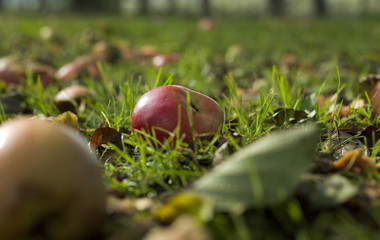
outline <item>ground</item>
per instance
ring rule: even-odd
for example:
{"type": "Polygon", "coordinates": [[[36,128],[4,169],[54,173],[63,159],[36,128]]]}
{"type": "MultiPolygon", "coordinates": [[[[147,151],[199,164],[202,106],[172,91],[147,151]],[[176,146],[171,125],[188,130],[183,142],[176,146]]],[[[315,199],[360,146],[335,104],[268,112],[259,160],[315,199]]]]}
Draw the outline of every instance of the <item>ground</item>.
{"type": "Polygon", "coordinates": [[[48,118],[71,125],[84,134],[98,157],[108,195],[108,214],[99,239],[144,239],[157,239],[162,235],[169,239],[176,239],[185,232],[189,239],[370,239],[377,237],[380,221],[378,200],[380,196],[377,157],[379,151],[377,81],[380,68],[380,27],[378,18],[265,18],[245,17],[202,19],[195,17],[170,18],[162,16],[149,17],[52,15],[48,16],[16,15],[6,14],[0,17],[0,53],[2,57],[13,56],[11,64],[5,65],[17,76],[1,82],[0,88],[3,111],[0,117],[1,122],[22,115],[48,118]],[[182,85],[205,94],[216,100],[225,112],[225,125],[211,140],[187,144],[177,141],[174,147],[153,148],[147,140],[131,132],[131,116],[134,105],[142,94],[155,87],[170,84],[182,85]],[[256,173],[243,171],[237,175],[264,179],[262,170],[269,172],[260,188],[264,189],[264,200],[260,204],[252,198],[239,207],[224,206],[220,208],[211,190],[211,200],[197,193],[198,179],[213,175],[233,185],[235,190],[225,190],[221,196],[242,199],[246,191],[236,190],[241,183],[229,182],[227,174],[220,171],[222,165],[236,160],[235,154],[250,148],[261,150],[264,155],[248,154],[238,161],[251,166],[250,159],[255,159],[256,173]],[[71,109],[75,114],[66,113],[55,104],[54,98],[60,90],[76,83],[88,87],[91,96],[75,102],[71,109]],[[73,61],[82,62],[82,70],[64,76],[53,73],[65,64],[73,61]],[[260,168],[260,158],[282,161],[264,170],[260,168]],[[273,191],[281,181],[285,197],[279,198],[273,191]],[[305,127],[314,129],[292,135],[281,135],[305,127]],[[281,158],[274,154],[280,149],[285,149],[281,158]],[[267,189],[276,199],[266,199],[267,189]],[[258,147],[259,141],[266,141],[265,147],[258,147]],[[44,82],[41,71],[48,75],[44,82]]]}

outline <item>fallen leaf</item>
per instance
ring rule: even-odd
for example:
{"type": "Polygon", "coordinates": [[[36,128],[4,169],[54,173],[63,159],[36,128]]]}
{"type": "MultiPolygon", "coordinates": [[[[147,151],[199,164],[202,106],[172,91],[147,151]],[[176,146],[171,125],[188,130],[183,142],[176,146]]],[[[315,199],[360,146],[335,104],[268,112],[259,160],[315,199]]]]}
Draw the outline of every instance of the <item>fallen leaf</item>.
{"type": "Polygon", "coordinates": [[[180,216],[185,214],[187,215],[191,215],[195,217],[200,220],[205,221],[209,220],[213,214],[212,206],[209,202],[198,195],[193,193],[186,192],[174,196],[169,199],[165,204],[156,210],[155,215],[161,222],[166,223],[171,223],[180,216]]]}
{"type": "Polygon", "coordinates": [[[90,141],[90,145],[93,150],[96,150],[100,145],[110,143],[114,144],[116,146],[121,149],[123,148],[122,139],[122,134],[115,129],[113,128],[108,127],[105,127],[101,128],[97,128],[92,135],[90,141]]]}
{"type": "Polygon", "coordinates": [[[78,118],[76,114],[72,112],[68,111],[59,115],[55,118],[52,120],[57,123],[62,123],[66,125],[70,126],[76,129],[77,129],[81,128],[79,127],[78,118]]]}
{"type": "Polygon", "coordinates": [[[375,145],[378,140],[380,140],[380,129],[379,129],[375,126],[372,125],[368,126],[360,132],[360,136],[361,136],[366,139],[364,140],[363,141],[370,150],[374,145],[375,145]]]}
{"type": "Polygon", "coordinates": [[[305,173],[310,169],[315,153],[319,134],[315,125],[308,125],[264,137],[249,145],[232,155],[222,163],[199,179],[195,182],[192,190],[212,200],[217,209],[232,211],[252,207],[256,207],[271,206],[277,204],[286,199],[292,194],[301,175],[305,173]]]}
{"type": "Polygon", "coordinates": [[[362,149],[356,149],[346,153],[343,157],[334,162],[334,166],[337,168],[343,168],[357,170],[364,171],[375,168],[374,163],[369,157],[363,154],[362,149]]]}
{"type": "Polygon", "coordinates": [[[366,147],[363,143],[359,138],[360,134],[356,131],[349,129],[334,129],[324,145],[326,151],[333,155],[335,159],[337,159],[341,158],[349,152],[351,151],[359,148],[363,150],[363,152],[366,152],[366,147]]]}
{"type": "Polygon", "coordinates": [[[305,199],[314,209],[330,208],[342,205],[344,203],[353,197],[358,193],[359,188],[348,180],[348,179],[339,174],[326,175],[316,174],[309,174],[304,176],[297,189],[297,193],[305,199]]]}

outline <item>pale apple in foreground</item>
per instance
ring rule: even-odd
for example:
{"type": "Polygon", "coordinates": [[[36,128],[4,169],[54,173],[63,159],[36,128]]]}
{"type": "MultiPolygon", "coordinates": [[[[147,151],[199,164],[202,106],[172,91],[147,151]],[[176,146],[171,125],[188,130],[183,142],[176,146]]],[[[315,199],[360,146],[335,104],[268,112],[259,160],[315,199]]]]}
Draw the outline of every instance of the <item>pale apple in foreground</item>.
{"type": "Polygon", "coordinates": [[[144,131],[151,135],[156,137],[158,141],[162,143],[169,138],[170,134],[179,126],[180,137],[183,137],[183,141],[187,143],[193,142],[195,138],[204,139],[209,139],[213,137],[223,125],[224,117],[223,111],[217,102],[211,98],[203,94],[181,86],[175,85],[168,85],[155,88],[147,92],[137,101],[132,114],[132,128],[135,132],[137,130],[144,131]],[[190,97],[190,101],[188,105],[187,97],[188,93],[190,97]],[[192,118],[193,127],[190,125],[192,118]],[[187,115],[190,110],[191,116],[187,115]]]}
{"type": "Polygon", "coordinates": [[[4,124],[0,128],[0,240],[11,240],[28,239],[42,236],[46,239],[79,240],[92,238],[101,227],[105,216],[105,201],[106,195],[96,157],[89,151],[85,142],[72,128],[59,124],[41,120],[17,119],[4,124]]]}

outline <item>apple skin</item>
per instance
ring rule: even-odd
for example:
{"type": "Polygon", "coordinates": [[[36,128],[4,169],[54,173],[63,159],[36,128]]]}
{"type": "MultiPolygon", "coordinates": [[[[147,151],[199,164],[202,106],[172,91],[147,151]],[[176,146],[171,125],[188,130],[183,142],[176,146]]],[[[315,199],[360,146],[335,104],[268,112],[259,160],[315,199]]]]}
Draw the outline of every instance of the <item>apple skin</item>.
{"type": "Polygon", "coordinates": [[[157,140],[163,143],[170,135],[166,132],[156,128],[161,128],[173,133],[180,121],[180,136],[185,135],[183,141],[187,143],[192,143],[194,139],[193,132],[190,123],[187,110],[188,106],[187,101],[187,93],[190,93],[190,98],[191,112],[194,126],[194,130],[199,139],[208,139],[214,136],[218,130],[223,125],[224,119],[224,113],[218,103],[211,98],[203,94],[181,86],[175,85],[168,85],[155,88],[147,92],[137,101],[132,114],[132,130],[142,130],[152,135],[154,130],[157,140]],[[180,119],[178,119],[179,115],[178,109],[180,112],[180,119]]]}
{"type": "Polygon", "coordinates": [[[0,126],[0,240],[15,240],[44,235],[44,239],[65,240],[75,240],[92,239],[101,228],[106,214],[106,194],[96,156],[89,151],[85,140],[80,137],[79,133],[67,126],[42,120],[19,119],[10,121],[0,126]]]}
{"type": "Polygon", "coordinates": [[[60,111],[61,112],[70,111],[74,113],[78,112],[77,111],[76,106],[71,102],[74,101],[79,105],[81,101],[88,97],[93,97],[94,95],[86,86],[80,85],[73,85],[68,87],[67,87],[58,92],[54,98],[54,102],[57,107],[60,111]]]}
{"type": "Polygon", "coordinates": [[[55,74],[55,78],[67,82],[69,82],[80,76],[84,74],[88,74],[90,76],[94,78],[98,78],[100,77],[100,73],[98,68],[96,64],[97,59],[90,55],[83,55],[74,61],[66,64],[59,68],[55,74]]]}

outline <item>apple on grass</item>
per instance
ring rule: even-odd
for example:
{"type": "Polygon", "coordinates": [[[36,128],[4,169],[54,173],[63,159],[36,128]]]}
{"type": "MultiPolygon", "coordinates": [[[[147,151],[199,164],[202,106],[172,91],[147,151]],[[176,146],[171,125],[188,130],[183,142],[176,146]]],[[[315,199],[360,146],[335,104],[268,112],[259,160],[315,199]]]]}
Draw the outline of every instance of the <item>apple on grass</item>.
{"type": "Polygon", "coordinates": [[[133,110],[132,117],[132,128],[135,132],[137,130],[144,131],[149,134],[156,137],[158,141],[162,143],[170,137],[170,133],[174,132],[179,126],[179,133],[185,143],[192,143],[195,138],[202,139],[211,139],[223,125],[224,117],[223,111],[217,102],[205,95],[182,86],[174,85],[168,85],[155,88],[145,93],[137,102],[133,110]],[[191,101],[187,101],[189,95],[191,101]],[[188,113],[192,113],[190,117],[188,113]]]}
{"type": "Polygon", "coordinates": [[[94,239],[101,229],[106,213],[106,194],[96,156],[90,152],[84,139],[73,129],[65,125],[42,120],[16,119],[0,125],[0,240],[16,240],[38,238],[57,240],[77,240],[94,239]]]}

